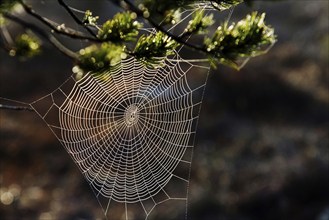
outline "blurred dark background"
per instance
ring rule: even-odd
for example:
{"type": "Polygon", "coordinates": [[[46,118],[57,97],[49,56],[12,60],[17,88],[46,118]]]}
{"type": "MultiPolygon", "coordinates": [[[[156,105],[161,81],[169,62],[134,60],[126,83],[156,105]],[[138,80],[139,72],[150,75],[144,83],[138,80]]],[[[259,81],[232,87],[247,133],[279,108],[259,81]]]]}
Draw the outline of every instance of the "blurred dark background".
{"type": "MultiPolygon", "coordinates": [[[[189,192],[189,219],[200,220],[329,220],[329,138],[328,134],[329,116],[329,92],[328,57],[329,45],[328,18],[329,2],[325,0],[309,0],[307,1],[272,1],[256,2],[252,8],[242,5],[235,9],[232,19],[241,18],[251,10],[265,11],[267,15],[266,21],[274,27],[278,36],[278,42],[266,55],[252,59],[240,72],[221,66],[210,72],[203,103],[195,146],[189,192]]],[[[8,111],[0,110],[0,219],[103,219],[103,213],[95,197],[72,160],[41,119],[35,113],[20,111],[8,111]]],[[[43,54],[31,60],[20,62],[0,51],[0,97],[30,102],[48,94],[60,85],[71,74],[72,62],[46,44],[43,54]]],[[[36,9],[60,23],[69,19],[58,6],[56,1],[34,1],[36,9]]],[[[102,16],[111,17],[106,12],[116,11],[110,4],[100,1],[92,6],[83,1],[71,1],[73,6],[82,10],[90,8],[102,16]]],[[[74,48],[81,47],[84,43],[63,39],[74,48]]]]}

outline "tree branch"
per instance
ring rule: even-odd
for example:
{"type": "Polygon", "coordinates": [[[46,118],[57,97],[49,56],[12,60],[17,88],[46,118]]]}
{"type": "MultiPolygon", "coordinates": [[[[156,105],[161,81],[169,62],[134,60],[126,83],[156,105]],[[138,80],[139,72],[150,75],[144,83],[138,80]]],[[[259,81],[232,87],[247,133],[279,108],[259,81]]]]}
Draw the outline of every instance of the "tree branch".
{"type": "Polygon", "coordinates": [[[130,10],[134,12],[140,17],[142,17],[152,25],[153,27],[169,36],[170,37],[177,42],[186,46],[190,48],[201,52],[206,54],[210,54],[209,53],[206,49],[206,48],[195,45],[188,42],[183,39],[183,37],[176,36],[165,29],[160,25],[158,24],[153,20],[149,17],[147,17],[143,16],[143,11],[141,10],[128,0],[123,0],[129,8],[130,10]]]}
{"type": "Polygon", "coordinates": [[[34,111],[31,107],[23,106],[16,106],[6,105],[0,104],[0,110],[2,109],[6,110],[10,110],[23,111],[34,111]]]}
{"type": "Polygon", "coordinates": [[[97,38],[97,35],[87,26],[78,18],[70,8],[64,1],[65,0],[58,0],[59,4],[64,7],[64,8],[74,20],[75,22],[85,28],[93,37],[97,38]]]}
{"type": "Polygon", "coordinates": [[[41,36],[47,40],[55,47],[61,52],[65,55],[73,59],[74,60],[78,60],[78,57],[76,53],[67,48],[62,44],[51,34],[47,34],[44,30],[33,24],[27,22],[15,16],[8,13],[3,13],[3,15],[4,17],[25,27],[30,29],[41,36]]]}
{"type": "MultiPolygon", "coordinates": [[[[99,43],[109,41],[106,39],[98,39],[97,36],[95,38],[94,32],[92,37],[83,34],[75,30],[73,30],[58,24],[38,14],[30,7],[23,2],[23,0],[19,0],[26,12],[40,21],[50,28],[55,32],[75,39],[79,39],[91,41],[99,43]]],[[[177,42],[190,48],[208,55],[212,55],[203,47],[198,46],[190,43],[184,40],[185,36],[177,36],[171,33],[164,28],[152,19],[149,17],[147,18],[143,16],[143,11],[141,10],[131,2],[128,0],[122,0],[130,10],[136,13],[139,17],[143,17],[146,21],[150,23],[153,27],[167,35],[177,42]]],[[[82,25],[86,28],[90,29],[84,25],[74,14],[70,8],[65,3],[63,0],[58,0],[59,4],[61,4],[73,18],[78,24],[82,25]]],[[[114,3],[110,0],[107,0],[112,3],[114,3]]]]}
{"type": "Polygon", "coordinates": [[[98,42],[102,42],[101,40],[94,37],[87,36],[75,30],[71,29],[68,28],[62,25],[57,24],[57,23],[46,18],[38,14],[29,6],[24,3],[23,0],[20,0],[20,2],[26,12],[50,28],[55,32],[59,34],[61,34],[67,36],[71,38],[78,39],[93,41],[98,42]]]}

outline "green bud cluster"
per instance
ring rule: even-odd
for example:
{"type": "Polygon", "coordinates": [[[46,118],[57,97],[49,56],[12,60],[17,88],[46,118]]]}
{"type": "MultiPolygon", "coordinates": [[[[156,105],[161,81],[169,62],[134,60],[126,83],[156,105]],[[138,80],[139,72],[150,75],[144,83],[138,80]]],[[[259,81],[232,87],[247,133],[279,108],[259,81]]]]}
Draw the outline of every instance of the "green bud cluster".
{"type": "Polygon", "coordinates": [[[204,44],[207,51],[215,57],[213,58],[218,58],[221,63],[228,65],[232,67],[237,68],[235,61],[239,58],[244,57],[253,57],[261,54],[265,52],[267,48],[275,43],[276,39],[273,28],[266,25],[264,21],[265,14],[258,14],[257,12],[253,12],[237,23],[234,23],[230,25],[226,22],[217,28],[214,34],[211,38],[205,38],[204,44]]]}
{"type": "Polygon", "coordinates": [[[204,10],[199,10],[193,15],[193,19],[189,21],[188,25],[185,30],[184,33],[190,34],[194,33],[198,34],[202,34],[206,33],[206,29],[210,26],[214,24],[213,15],[213,14],[208,15],[204,15],[204,10]]]}
{"type": "Polygon", "coordinates": [[[137,16],[136,13],[128,12],[124,12],[122,13],[118,13],[111,19],[105,22],[99,30],[98,34],[98,38],[103,40],[107,40],[112,42],[133,41],[138,35],[138,29],[142,26],[139,22],[135,20],[137,16]]]}
{"type": "Polygon", "coordinates": [[[21,34],[23,35],[18,35],[15,40],[13,48],[9,51],[9,54],[12,56],[24,57],[29,58],[33,57],[39,54],[40,54],[41,50],[40,45],[40,40],[36,37],[31,35],[25,34],[21,34]]]}
{"type": "Polygon", "coordinates": [[[125,48],[124,46],[116,44],[105,42],[107,43],[103,43],[100,45],[94,44],[79,51],[79,63],[78,65],[80,69],[86,72],[91,71],[95,72],[96,73],[103,70],[108,69],[114,66],[119,63],[122,59],[126,58],[127,54],[124,52],[125,48]]]}
{"type": "Polygon", "coordinates": [[[13,10],[16,5],[17,5],[18,1],[19,0],[2,0],[0,3],[0,14],[6,12],[13,10]]]}
{"type": "Polygon", "coordinates": [[[91,11],[90,10],[86,10],[84,17],[82,22],[87,25],[96,26],[97,26],[97,21],[99,18],[99,16],[93,16],[91,11]]]}
{"type": "Polygon", "coordinates": [[[156,32],[158,33],[147,35],[142,35],[139,39],[137,43],[133,53],[136,58],[147,64],[150,64],[150,66],[159,64],[163,60],[161,59],[165,57],[173,54],[175,49],[179,44],[168,36],[162,32],[156,32]]]}

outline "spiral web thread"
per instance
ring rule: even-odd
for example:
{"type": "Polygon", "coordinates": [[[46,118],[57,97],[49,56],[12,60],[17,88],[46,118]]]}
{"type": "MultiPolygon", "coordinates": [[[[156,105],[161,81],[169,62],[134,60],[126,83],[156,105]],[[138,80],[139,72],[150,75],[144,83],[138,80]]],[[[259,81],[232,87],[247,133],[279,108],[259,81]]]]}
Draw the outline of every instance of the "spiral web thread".
{"type": "Polygon", "coordinates": [[[174,202],[170,207],[175,209],[169,214],[177,219],[185,219],[190,170],[196,126],[209,67],[193,64],[183,60],[178,55],[173,59],[166,58],[162,65],[156,68],[149,68],[132,57],[123,60],[114,68],[100,74],[86,74],[81,80],[76,80],[74,76],[70,77],[66,82],[52,93],[32,103],[31,106],[47,124],[65,148],[79,168],[95,194],[108,219],[155,219],[150,215],[157,206],[163,205],[156,214],[169,211],[166,207],[168,201],[174,202]],[[177,210],[183,210],[184,216],[177,216],[177,210]]]}

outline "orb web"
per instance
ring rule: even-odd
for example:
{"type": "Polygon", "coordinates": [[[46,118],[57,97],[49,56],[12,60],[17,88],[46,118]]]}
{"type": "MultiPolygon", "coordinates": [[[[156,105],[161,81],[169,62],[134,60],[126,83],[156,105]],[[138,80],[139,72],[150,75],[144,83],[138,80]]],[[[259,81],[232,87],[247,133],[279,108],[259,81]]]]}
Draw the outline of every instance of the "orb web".
{"type": "MultiPolygon", "coordinates": [[[[175,58],[165,58],[162,64],[154,68],[149,67],[132,57],[123,60],[113,68],[100,73],[89,73],[79,80],[72,76],[61,86],[52,93],[31,104],[37,113],[43,118],[70,155],[81,171],[94,192],[108,219],[153,219],[166,209],[166,202],[174,202],[172,208],[186,208],[190,170],[196,126],[209,67],[195,64],[185,61],[176,54],[175,58]],[[164,206],[156,211],[152,214],[159,206],[164,206]]],[[[182,216],[174,219],[185,219],[185,210],[182,216]]]]}
{"type": "MultiPolygon", "coordinates": [[[[205,86],[209,71],[209,63],[202,65],[199,61],[182,59],[178,54],[183,47],[182,45],[172,57],[158,58],[164,61],[156,67],[149,67],[132,57],[128,57],[106,71],[100,72],[87,73],[80,80],[73,75],[53,92],[29,104],[32,109],[43,119],[69,154],[80,170],[93,191],[108,220],[167,219],[187,219],[187,200],[191,165],[196,129],[205,86]]],[[[196,1],[180,11],[181,20],[170,27],[167,31],[180,36],[188,21],[197,10],[214,11],[213,3],[201,1],[196,1]]],[[[153,34],[158,31],[149,27],[139,29],[153,34]]],[[[230,19],[233,9],[231,9],[226,20],[230,19]]],[[[85,14],[85,12],[72,8],[76,12],[85,14]]],[[[189,41],[190,35],[183,39],[189,41]]],[[[242,61],[243,66],[248,59],[242,61]]]]}

